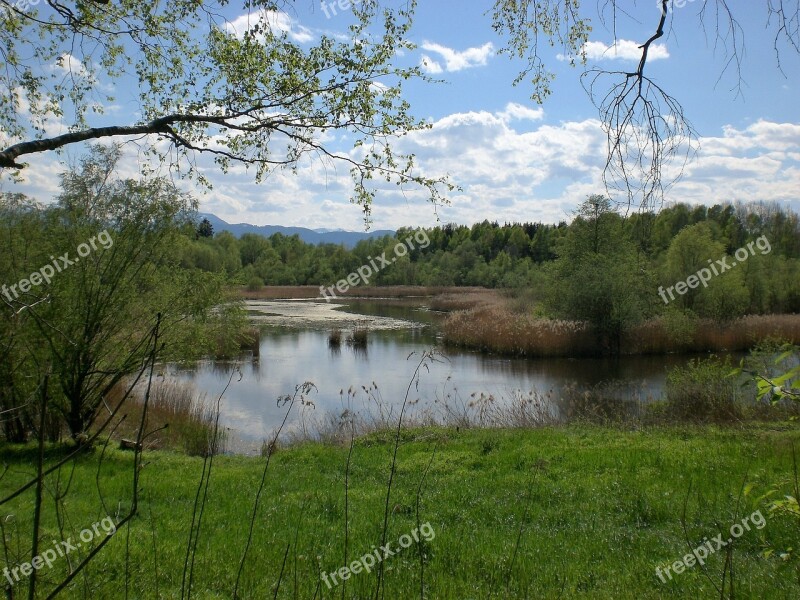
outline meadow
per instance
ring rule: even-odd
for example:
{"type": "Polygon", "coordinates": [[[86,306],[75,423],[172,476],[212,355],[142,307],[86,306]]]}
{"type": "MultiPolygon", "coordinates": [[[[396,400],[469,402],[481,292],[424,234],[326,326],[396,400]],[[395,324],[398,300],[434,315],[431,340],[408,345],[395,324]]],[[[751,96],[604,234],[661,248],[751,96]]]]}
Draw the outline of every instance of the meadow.
{"type": "MultiPolygon", "coordinates": [[[[198,598],[231,598],[238,579],[238,598],[657,598],[720,597],[716,587],[733,586],[738,597],[793,598],[800,594],[800,565],[797,560],[798,519],[785,512],[769,512],[769,489],[789,495],[794,484],[793,449],[800,440],[798,424],[785,422],[727,426],[598,427],[584,424],[533,429],[496,429],[430,428],[403,430],[395,447],[395,431],[377,431],[344,444],[301,443],[287,448],[277,446],[260,458],[236,456],[194,457],[168,451],[143,453],[138,512],[69,586],[62,598],[111,597],[171,598],[190,594],[198,598]],[[655,570],[672,564],[756,510],[767,524],[750,530],[699,565],[661,580],[655,570]],[[394,554],[384,559],[380,593],[377,566],[329,588],[322,579],[386,543],[394,554]],[[399,541],[427,522],[432,534],[399,549],[399,541]],[[395,464],[390,496],[386,489],[395,464]]],[[[116,518],[130,508],[133,452],[100,447],[45,479],[49,497],[41,516],[43,548],[108,516],[116,518]],[[51,501],[69,488],[68,502],[51,501]]],[[[33,494],[28,492],[3,505],[4,565],[29,559],[33,494]]],[[[3,445],[2,496],[35,475],[36,447],[3,445]]],[[[39,572],[40,592],[60,580],[88,549],[82,547],[39,572]]],[[[45,463],[56,461],[65,450],[54,447],[47,449],[45,463]]],[[[14,586],[14,597],[23,597],[24,580],[14,586]]]]}

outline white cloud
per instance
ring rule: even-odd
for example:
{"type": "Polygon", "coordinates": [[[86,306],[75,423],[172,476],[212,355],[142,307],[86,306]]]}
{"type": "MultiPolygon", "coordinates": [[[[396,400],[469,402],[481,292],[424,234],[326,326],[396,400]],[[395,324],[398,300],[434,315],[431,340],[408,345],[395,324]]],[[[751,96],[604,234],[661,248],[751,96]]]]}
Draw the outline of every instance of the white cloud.
{"type": "MultiPolygon", "coordinates": [[[[637,61],[641,59],[642,55],[642,50],[639,43],[629,40],[617,40],[617,42],[611,45],[597,41],[589,41],[584,44],[583,49],[588,60],[592,61],[613,60],[622,60],[637,61]]],[[[655,43],[650,46],[648,54],[648,60],[652,61],[666,59],[670,56],[666,46],[667,45],[655,43]]],[[[569,57],[558,53],[557,58],[562,61],[571,59],[569,57]]]]}
{"type": "MultiPolygon", "coordinates": [[[[697,160],[686,166],[683,177],[670,191],[670,200],[709,204],[724,201],[743,201],[762,200],[782,202],[797,201],[797,191],[800,187],[800,124],[777,123],[760,120],[744,129],[737,129],[731,126],[724,127],[722,136],[701,138],[697,160]]],[[[677,166],[673,166],[667,174],[673,176],[677,174],[677,166]]]]}
{"type": "MultiPolygon", "coordinates": [[[[487,218],[501,221],[536,221],[555,222],[569,218],[570,211],[589,194],[603,192],[602,175],[607,141],[598,121],[593,119],[555,124],[539,123],[532,132],[520,127],[531,123],[510,120],[508,116],[519,109],[509,104],[504,110],[493,113],[485,111],[450,114],[433,122],[432,129],[413,133],[403,139],[398,148],[416,155],[421,172],[427,176],[449,175],[464,191],[452,195],[452,206],[440,207],[438,214],[442,222],[473,223],[487,218]]],[[[682,179],[667,191],[667,201],[709,205],[727,201],[771,200],[788,203],[795,201],[800,184],[800,124],[785,124],[759,121],[744,129],[726,127],[719,137],[707,137],[700,140],[701,148],[696,160],[687,165],[682,179]]],[[[433,212],[422,207],[425,197],[422,192],[400,194],[388,187],[377,195],[375,207],[375,227],[394,227],[403,223],[431,225],[435,223],[433,212]]],[[[681,165],[674,164],[665,173],[665,178],[677,177],[681,165]]]]}
{"type": "Polygon", "coordinates": [[[389,88],[386,84],[378,81],[374,81],[370,83],[370,88],[377,94],[381,95],[385,93],[389,88]]]}
{"type": "Polygon", "coordinates": [[[89,75],[88,71],[79,59],[68,53],[62,53],[55,61],[53,65],[53,70],[84,78],[89,75]]]}
{"type": "Polygon", "coordinates": [[[506,105],[506,109],[498,115],[505,121],[518,120],[528,120],[537,121],[544,118],[544,111],[542,107],[532,108],[513,102],[511,102],[506,105]]]}
{"type": "Polygon", "coordinates": [[[240,38],[257,24],[261,23],[266,25],[275,33],[286,33],[290,40],[299,43],[307,43],[313,40],[314,36],[310,29],[302,25],[294,18],[283,11],[263,10],[257,13],[241,15],[232,21],[226,23],[226,31],[240,38]]]}
{"type": "MultiPolygon", "coordinates": [[[[454,72],[478,66],[485,66],[488,60],[494,53],[494,46],[490,41],[482,46],[470,48],[460,52],[432,42],[425,42],[420,46],[424,50],[438,54],[441,56],[444,62],[444,69],[448,72],[454,72]]],[[[429,73],[438,73],[442,72],[442,66],[437,62],[432,60],[429,56],[423,55],[423,69],[427,62],[430,68],[429,73]]]]}
{"type": "Polygon", "coordinates": [[[430,74],[438,74],[442,73],[444,69],[440,64],[428,56],[428,55],[422,54],[420,65],[424,71],[430,74]]]}
{"type": "MultiPolygon", "coordinates": [[[[510,102],[500,110],[453,113],[432,122],[432,129],[414,132],[394,142],[395,150],[415,154],[420,174],[433,177],[448,174],[464,191],[451,194],[452,205],[438,208],[441,221],[469,224],[483,220],[556,222],[568,219],[572,210],[589,194],[603,192],[602,175],[607,139],[596,119],[555,123],[545,123],[540,109],[510,102]]],[[[197,156],[198,166],[215,186],[209,194],[200,196],[201,210],[215,213],[230,222],[244,222],[355,230],[363,228],[362,210],[348,201],[353,186],[347,165],[305,157],[299,164],[297,177],[289,171],[276,171],[260,185],[253,184],[253,170],[235,164],[225,176],[207,157],[197,156]]],[[[684,177],[667,192],[667,201],[709,205],[725,201],[772,200],[782,202],[796,201],[800,182],[800,123],[777,123],[760,120],[744,128],[724,127],[717,136],[701,138],[699,156],[685,168],[684,177]]],[[[396,228],[403,225],[431,226],[437,224],[435,210],[426,203],[426,193],[412,186],[403,190],[375,179],[379,188],[373,208],[374,228],[396,228]]],[[[46,201],[57,188],[59,168],[56,155],[47,153],[30,157],[31,167],[22,172],[29,180],[21,186],[3,186],[9,191],[23,191],[46,201]]],[[[137,176],[140,157],[130,156],[120,170],[127,176],[137,176]]],[[[664,171],[667,178],[677,176],[680,165],[672,165],[664,171]]],[[[73,162],[81,154],[77,146],[68,151],[73,162]]],[[[363,149],[347,153],[355,158],[363,149]]],[[[341,141],[332,139],[333,148],[341,141]]]]}

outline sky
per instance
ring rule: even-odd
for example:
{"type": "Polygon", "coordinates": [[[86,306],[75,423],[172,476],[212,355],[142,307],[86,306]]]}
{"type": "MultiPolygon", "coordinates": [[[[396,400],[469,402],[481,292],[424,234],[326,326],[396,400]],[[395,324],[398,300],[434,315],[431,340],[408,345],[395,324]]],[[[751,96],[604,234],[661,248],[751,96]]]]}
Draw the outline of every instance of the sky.
{"type": "MultiPolygon", "coordinates": [[[[448,175],[462,190],[447,194],[451,204],[434,208],[421,190],[380,189],[373,205],[371,229],[395,229],[402,226],[431,226],[442,223],[471,224],[485,219],[502,222],[565,221],[588,195],[605,192],[602,179],[606,140],[595,108],[579,81],[583,66],[572,67],[560,48],[545,48],[543,59],[556,76],[552,94],[541,107],[530,100],[530,84],[511,85],[525,64],[498,53],[506,42],[492,30],[488,1],[421,0],[410,35],[417,49],[397,59],[403,65],[418,64],[440,83],[414,82],[405,89],[413,114],[428,121],[433,128],[406,136],[395,143],[396,149],[415,154],[419,172],[427,176],[448,175]]],[[[683,168],[683,177],[667,191],[666,201],[711,204],[724,201],[776,201],[800,210],[800,60],[796,52],[782,43],[780,70],[774,46],[775,25],[768,25],[764,0],[733,1],[744,39],[741,90],[735,70],[726,68],[726,39],[716,39],[712,12],[702,26],[698,16],[702,1],[677,1],[668,18],[666,34],[651,50],[647,73],[679,100],[699,136],[697,156],[683,168]]],[[[349,201],[352,183],[347,169],[307,160],[300,164],[296,174],[278,171],[261,184],[254,184],[253,172],[237,166],[225,175],[202,157],[198,163],[213,185],[211,192],[191,185],[203,212],[211,212],[230,222],[354,230],[365,229],[362,209],[349,201]]],[[[595,13],[600,2],[584,0],[594,25],[586,49],[589,66],[633,71],[639,59],[638,46],[653,33],[661,15],[656,0],[624,0],[616,22],[616,40],[609,18],[604,26],[595,13]]],[[[354,17],[344,1],[301,0],[274,21],[294,42],[310,46],[322,34],[345,34],[354,17]]],[[[23,184],[1,183],[0,190],[21,191],[46,202],[58,192],[58,172],[84,150],[75,146],[60,156],[52,153],[29,158],[23,184]]],[[[134,123],[136,107],[133,81],[100,82],[117,87],[117,101],[95,125],[134,123]]],[[[246,18],[235,2],[223,12],[234,28],[246,18]]],[[[136,177],[137,156],[129,155],[121,171],[136,177]]],[[[334,149],[348,151],[347,139],[333,139],[334,149]]],[[[669,165],[667,173],[677,176],[682,164],[669,165]]],[[[386,4],[398,6],[406,3],[387,0],[386,4]]]]}

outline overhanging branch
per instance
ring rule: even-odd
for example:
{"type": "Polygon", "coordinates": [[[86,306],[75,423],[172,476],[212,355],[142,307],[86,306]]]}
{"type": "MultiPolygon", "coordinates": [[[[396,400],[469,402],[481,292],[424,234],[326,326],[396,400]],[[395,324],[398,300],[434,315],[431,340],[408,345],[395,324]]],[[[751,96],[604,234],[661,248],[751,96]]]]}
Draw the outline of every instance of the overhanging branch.
{"type": "Polygon", "coordinates": [[[68,145],[89,140],[110,137],[149,134],[166,134],[171,121],[167,118],[161,118],[145,124],[129,126],[115,126],[91,128],[81,131],[72,132],[46,139],[27,141],[12,145],[0,152],[0,168],[12,168],[21,169],[25,166],[15,161],[20,156],[58,149],[68,145]]]}
{"type": "MultiPolygon", "coordinates": [[[[167,115],[139,125],[98,127],[73,132],[45,139],[22,142],[8,147],[0,153],[0,168],[12,168],[21,169],[26,166],[15,161],[21,156],[59,149],[68,145],[85,141],[110,137],[117,137],[135,135],[146,135],[159,134],[175,140],[174,131],[171,126],[178,123],[208,123],[228,127],[227,120],[237,118],[241,113],[228,116],[213,116],[178,114],[167,115]]],[[[271,124],[265,123],[259,129],[269,128],[271,124]]]]}

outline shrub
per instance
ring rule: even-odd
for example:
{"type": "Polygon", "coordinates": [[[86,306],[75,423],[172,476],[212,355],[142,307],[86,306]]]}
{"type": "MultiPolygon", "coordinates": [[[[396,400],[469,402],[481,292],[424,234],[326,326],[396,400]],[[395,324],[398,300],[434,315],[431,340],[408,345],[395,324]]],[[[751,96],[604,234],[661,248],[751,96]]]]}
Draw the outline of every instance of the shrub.
{"type": "Polygon", "coordinates": [[[368,330],[364,328],[355,328],[352,333],[347,339],[347,343],[351,345],[355,348],[364,349],[367,347],[368,337],[368,330]]]}
{"type": "Polygon", "coordinates": [[[732,370],[730,359],[720,360],[716,355],[704,360],[698,359],[690,360],[687,366],[674,368],[668,374],[666,383],[667,413],[671,418],[683,421],[708,422],[727,422],[740,419],[742,415],[742,408],[740,402],[740,387],[737,379],[728,376],[732,370]]]}
{"type": "Polygon", "coordinates": [[[641,417],[642,397],[642,391],[634,383],[619,381],[610,381],[597,384],[593,386],[581,387],[574,383],[565,387],[561,393],[560,406],[563,418],[568,422],[578,421],[599,424],[625,423],[637,420],[641,417]]]}
{"type": "Polygon", "coordinates": [[[263,288],[264,284],[264,280],[260,277],[256,275],[254,275],[248,279],[247,286],[247,290],[251,292],[255,292],[259,291],[263,288]]]}

